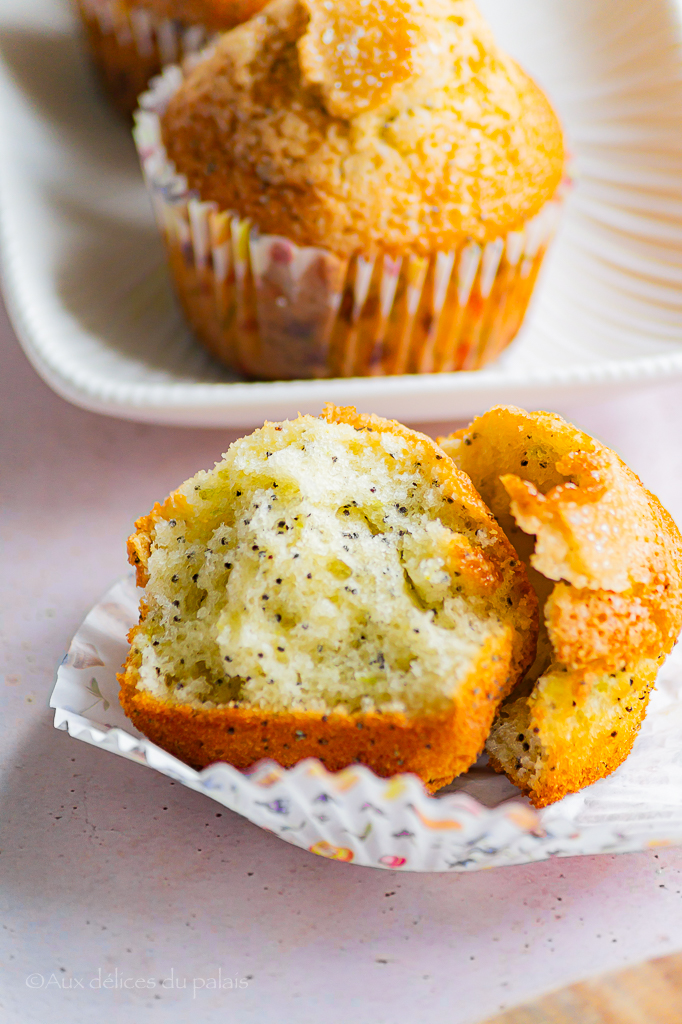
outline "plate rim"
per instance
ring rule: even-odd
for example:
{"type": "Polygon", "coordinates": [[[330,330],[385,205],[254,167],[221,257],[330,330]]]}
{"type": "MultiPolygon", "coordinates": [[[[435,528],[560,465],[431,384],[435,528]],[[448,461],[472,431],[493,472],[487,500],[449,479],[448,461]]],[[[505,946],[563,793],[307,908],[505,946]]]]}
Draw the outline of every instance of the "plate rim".
{"type": "MultiPolygon", "coordinates": [[[[17,220],[12,213],[13,180],[20,172],[20,160],[11,156],[10,146],[0,148],[0,282],[10,320],[24,354],[43,381],[62,398],[86,410],[127,420],[168,425],[204,427],[243,426],[261,422],[263,408],[276,417],[317,409],[328,400],[340,405],[351,404],[384,414],[401,400],[428,399],[428,409],[411,416],[413,421],[428,423],[470,416],[505,392],[505,401],[534,405],[539,401],[560,406],[604,392],[633,390],[682,376],[682,332],[679,350],[621,360],[605,358],[566,366],[512,369],[491,368],[453,373],[283,381],[145,382],[109,380],[103,371],[93,371],[87,363],[80,368],[72,365],[76,358],[63,358],[44,318],[33,318],[27,275],[16,254],[17,220]]],[[[662,0],[674,29],[682,73],[682,13],[680,0],[662,0]]],[[[0,94],[7,96],[5,117],[9,118],[16,102],[13,88],[5,84],[5,75],[0,75],[0,94]]]]}

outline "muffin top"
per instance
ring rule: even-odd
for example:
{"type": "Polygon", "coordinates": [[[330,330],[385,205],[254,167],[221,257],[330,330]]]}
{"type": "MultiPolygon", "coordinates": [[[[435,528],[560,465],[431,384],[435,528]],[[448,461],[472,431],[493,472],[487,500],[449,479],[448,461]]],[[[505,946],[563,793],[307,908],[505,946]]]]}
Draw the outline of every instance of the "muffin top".
{"type": "Polygon", "coordinates": [[[263,7],[265,0],[127,0],[127,7],[132,8],[143,8],[159,18],[176,19],[185,23],[201,25],[210,31],[219,31],[229,29],[244,22],[263,7]]]}
{"type": "Polygon", "coordinates": [[[555,414],[498,406],[477,418],[467,427],[442,440],[443,449],[472,480],[524,562],[543,609],[536,672],[576,672],[582,699],[588,697],[592,686],[584,681],[595,673],[622,671],[644,659],[656,659],[672,650],[682,627],[682,536],[669,514],[616,453],[555,414]]]}
{"type": "Polygon", "coordinates": [[[484,242],[522,226],[554,193],[562,177],[564,157],[561,128],[545,96],[513,60],[500,51],[471,0],[274,0],[259,15],[223,36],[212,53],[196,66],[170,101],[163,117],[162,135],[170,158],[200,196],[252,220],[263,232],[285,235],[299,244],[322,246],[342,255],[381,248],[395,253],[449,250],[468,238],[484,242]]]}

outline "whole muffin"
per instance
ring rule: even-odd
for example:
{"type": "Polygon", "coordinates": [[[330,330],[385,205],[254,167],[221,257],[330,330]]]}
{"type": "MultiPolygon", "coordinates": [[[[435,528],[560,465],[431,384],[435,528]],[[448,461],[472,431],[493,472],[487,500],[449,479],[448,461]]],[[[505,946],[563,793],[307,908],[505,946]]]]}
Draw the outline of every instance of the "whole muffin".
{"type": "MultiPolygon", "coordinates": [[[[214,244],[230,235],[232,264],[219,281],[202,274],[201,260],[187,260],[166,227],[177,290],[198,335],[223,360],[254,376],[277,377],[416,372],[475,368],[497,355],[519,329],[555,219],[556,199],[565,168],[561,126],[541,90],[495,43],[472,0],[381,0],[368,5],[358,0],[273,0],[257,17],[223,36],[213,51],[172,88],[167,82],[147,104],[161,118],[153,167],[160,182],[159,152],[180,175],[190,194],[207,204],[203,234],[214,244]]],[[[180,196],[173,190],[173,215],[182,218],[180,196]]],[[[195,226],[185,213],[193,249],[195,226]]]]}
{"type": "Polygon", "coordinates": [[[269,424],[235,443],[213,470],[199,473],[138,522],[128,550],[144,592],[139,626],[131,632],[131,650],[121,680],[121,705],[137,727],[156,743],[197,768],[222,760],[244,769],[266,756],[287,767],[311,755],[335,771],[359,760],[383,776],[414,771],[431,789],[442,786],[473,763],[483,746],[497,707],[534,659],[538,605],[520,560],[468,480],[430,439],[391,421],[328,406],[321,416],[269,424]]]}
{"type": "Polygon", "coordinates": [[[609,774],[628,756],[642,722],[660,665],[675,644],[682,628],[682,537],[672,518],[616,453],[556,415],[498,406],[473,421],[468,427],[441,441],[444,449],[471,478],[526,565],[542,609],[537,660],[526,678],[501,706],[486,746],[493,766],[521,787],[536,806],[544,806],[609,774]]]}
{"type": "Polygon", "coordinates": [[[90,53],[109,99],[124,114],[131,115],[137,106],[139,95],[146,89],[149,82],[162,68],[200,50],[213,34],[233,27],[248,19],[263,6],[264,0],[76,0],[86,32],[90,53]]]}

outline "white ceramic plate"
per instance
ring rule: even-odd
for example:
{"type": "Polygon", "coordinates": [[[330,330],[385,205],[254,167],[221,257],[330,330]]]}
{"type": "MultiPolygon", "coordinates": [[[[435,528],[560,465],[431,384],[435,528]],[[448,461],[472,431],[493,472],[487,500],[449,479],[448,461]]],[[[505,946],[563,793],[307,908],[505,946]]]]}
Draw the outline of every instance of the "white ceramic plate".
{"type": "Polygon", "coordinates": [[[73,14],[64,0],[2,0],[0,7],[0,215],[6,300],[26,354],[44,379],[64,397],[87,408],[132,419],[193,425],[250,425],[321,407],[326,399],[410,421],[444,420],[467,416],[499,401],[558,409],[588,394],[638,387],[643,381],[682,375],[682,25],[674,0],[479,0],[500,40],[545,87],[563,118],[574,159],[575,187],[523,333],[497,364],[481,372],[377,379],[267,383],[241,383],[209,360],[189,336],[170,295],[161,249],[127,129],[96,95],[82,52],[73,14]]]}
{"type": "Polygon", "coordinates": [[[354,765],[339,773],[328,773],[318,760],[309,759],[286,771],[272,761],[262,761],[246,774],[223,762],[197,772],[143,737],[126,718],[119,702],[116,675],[128,652],[127,632],[137,620],[139,594],[132,574],[115,585],[90,612],[76,634],[59,669],[50,704],[55,710],[54,726],[68,731],[73,737],[143,764],[218,802],[291,843],[319,855],[364,866],[419,871],[466,871],[573,855],[622,852],[682,843],[682,645],[677,646],[661,671],[645,720],[630,757],[611,776],[540,811],[535,811],[508,780],[479,764],[434,798],[428,795],[415,775],[380,779],[364,766],[354,765]]]}

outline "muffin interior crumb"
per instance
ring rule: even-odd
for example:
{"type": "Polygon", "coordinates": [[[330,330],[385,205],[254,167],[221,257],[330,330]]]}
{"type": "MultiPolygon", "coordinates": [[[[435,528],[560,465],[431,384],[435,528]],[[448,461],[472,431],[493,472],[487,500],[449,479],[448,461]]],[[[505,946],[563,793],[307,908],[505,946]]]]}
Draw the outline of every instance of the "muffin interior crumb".
{"type": "Polygon", "coordinates": [[[379,427],[365,429],[306,416],[290,422],[268,425],[235,443],[217,466],[185,483],[156,518],[147,568],[146,618],[134,641],[141,658],[139,687],[162,699],[199,705],[243,702],[265,708],[364,711],[376,708],[414,712],[440,709],[451,698],[489,638],[510,629],[498,607],[503,598],[498,569],[485,552],[493,543],[462,502],[447,497],[431,467],[423,465],[403,438],[379,427]]]}
{"type": "Polygon", "coordinates": [[[532,791],[541,785],[548,774],[562,769],[560,751],[566,744],[598,763],[609,753],[604,750],[606,737],[616,740],[619,735],[629,735],[639,727],[641,716],[640,702],[646,701],[655,682],[659,664],[655,659],[641,658],[619,671],[593,673],[588,688],[577,673],[572,673],[564,666],[556,664],[542,676],[531,693],[531,683],[527,681],[500,709],[497,720],[486,745],[487,751],[498,764],[513,774],[514,781],[523,788],[532,791]]]}

